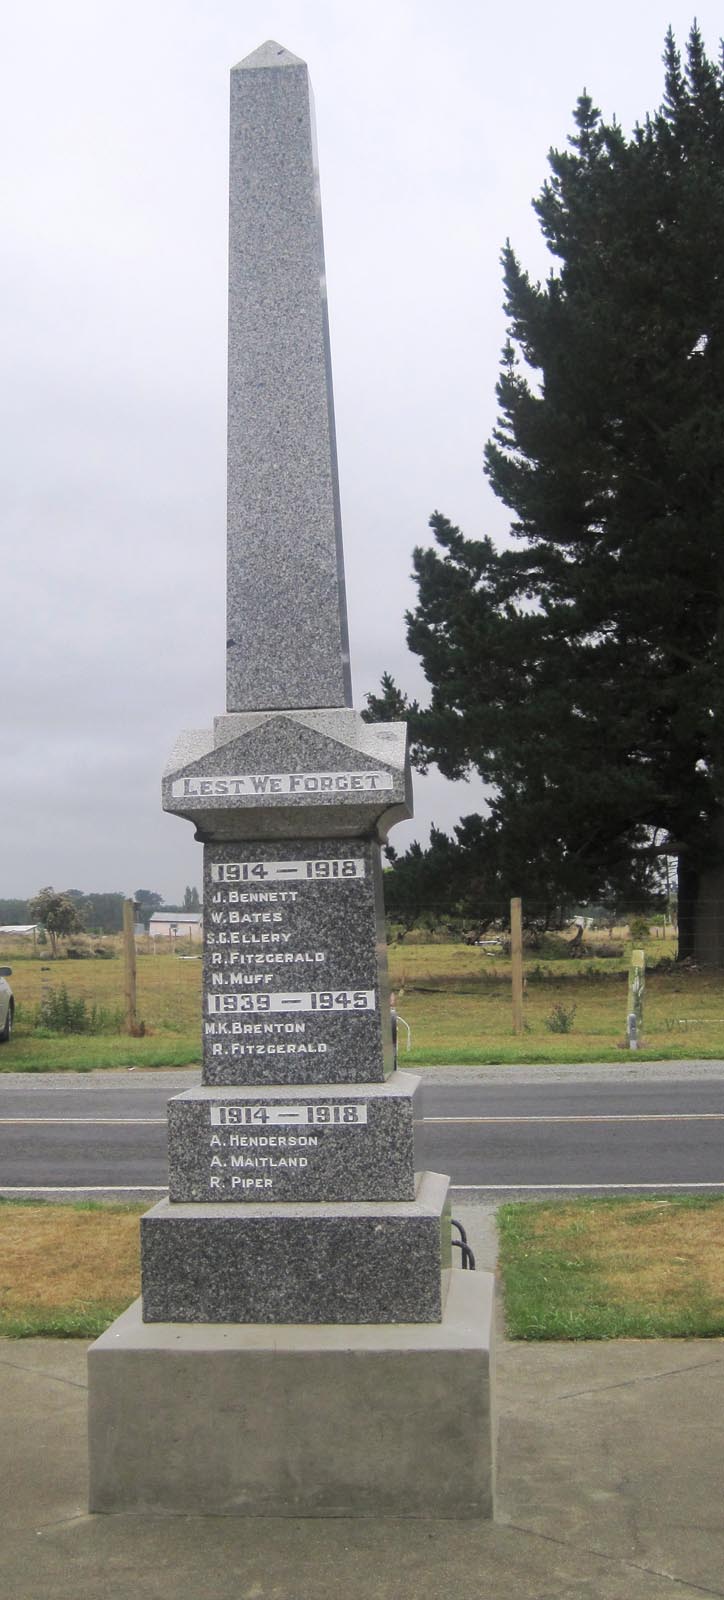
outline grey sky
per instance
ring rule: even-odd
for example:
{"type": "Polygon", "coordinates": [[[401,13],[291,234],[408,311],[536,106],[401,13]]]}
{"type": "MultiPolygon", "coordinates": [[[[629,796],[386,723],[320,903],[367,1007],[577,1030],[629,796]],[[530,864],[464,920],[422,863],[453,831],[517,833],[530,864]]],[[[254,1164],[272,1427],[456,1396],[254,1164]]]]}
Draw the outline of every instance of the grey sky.
{"type": "MultiPolygon", "coordinates": [[[[27,1],[6,14],[0,55],[4,239],[1,273],[3,550],[0,562],[2,720],[0,750],[0,895],[29,895],[44,883],[89,890],[155,888],[172,900],[200,879],[201,853],[190,826],[160,813],[160,771],[180,729],[206,725],[224,706],[226,252],[228,69],[271,36],[308,61],[316,100],[355,698],[358,705],[388,666],[405,688],[425,692],[404,642],[403,610],[414,601],[410,555],[437,507],[472,534],[504,534],[508,520],[482,476],[482,449],[495,417],[494,389],[503,334],[499,256],[506,234],[533,272],[545,273],[546,259],[529,205],[546,175],[546,151],[566,141],[574,102],[583,87],[627,128],[661,100],[663,35],[670,20],[683,48],[694,7],[611,0],[607,7],[515,0],[494,9],[477,0],[369,0],[361,7],[338,0],[64,0],[27,1]]],[[[417,779],[415,821],[392,835],[397,848],[479,806],[480,788],[417,779]]],[[[718,49],[721,9],[709,3],[695,7],[710,54],[718,49]]]]}

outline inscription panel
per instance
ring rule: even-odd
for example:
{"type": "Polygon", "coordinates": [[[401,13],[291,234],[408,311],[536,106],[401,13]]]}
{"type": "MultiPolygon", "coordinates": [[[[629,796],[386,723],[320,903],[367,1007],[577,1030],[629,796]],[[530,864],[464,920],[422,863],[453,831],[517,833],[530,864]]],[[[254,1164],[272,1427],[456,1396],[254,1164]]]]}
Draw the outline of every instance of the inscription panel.
{"type": "Polygon", "coordinates": [[[272,1088],[243,1096],[230,1090],[191,1090],[169,1102],[169,1195],[173,1202],[292,1202],[414,1199],[415,1187],[415,1130],[420,1115],[419,1080],[400,1074],[384,1085],[342,1088],[338,1091],[272,1088]]]}
{"type": "Polygon", "coordinates": [[[299,861],[279,860],[234,861],[214,863],[211,867],[211,883],[229,883],[237,885],[241,882],[327,881],[342,882],[365,877],[366,865],[363,859],[346,857],[330,860],[323,857],[309,856],[299,861]]]}
{"type": "Polygon", "coordinates": [[[257,1104],[210,1105],[210,1126],[215,1127],[238,1127],[297,1126],[307,1128],[311,1126],[353,1128],[366,1125],[368,1120],[366,1104],[351,1103],[279,1105],[271,1101],[257,1104]]]}
{"type": "Polygon", "coordinates": [[[394,778],[390,772],[379,770],[356,772],[317,772],[230,774],[207,774],[203,776],[189,776],[173,780],[170,793],[174,799],[231,797],[236,801],[263,796],[267,800],[276,796],[294,796],[309,801],[327,800],[348,794],[373,794],[393,790],[394,778]]]}
{"type": "Polygon", "coordinates": [[[379,847],[367,841],[284,841],[260,845],[258,841],[205,846],[204,924],[203,1079],[204,1084],[381,1082],[393,1065],[379,847]]]}

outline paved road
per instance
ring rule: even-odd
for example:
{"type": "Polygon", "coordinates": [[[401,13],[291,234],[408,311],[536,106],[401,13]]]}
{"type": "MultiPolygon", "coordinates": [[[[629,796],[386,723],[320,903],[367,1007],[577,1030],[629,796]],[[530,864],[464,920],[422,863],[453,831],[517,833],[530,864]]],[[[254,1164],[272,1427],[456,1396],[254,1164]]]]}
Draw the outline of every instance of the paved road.
{"type": "MultiPolygon", "coordinates": [[[[434,1170],[449,1172],[459,1197],[499,1198],[526,1194],[626,1188],[724,1188],[724,1062],[647,1067],[559,1069],[475,1069],[471,1080],[459,1069],[425,1074],[423,1113],[424,1162],[434,1170]]],[[[168,1097],[199,1080],[195,1073],[99,1073],[84,1075],[1,1075],[0,1080],[0,1192],[86,1190],[154,1193],[166,1187],[165,1108],[168,1097]]]]}

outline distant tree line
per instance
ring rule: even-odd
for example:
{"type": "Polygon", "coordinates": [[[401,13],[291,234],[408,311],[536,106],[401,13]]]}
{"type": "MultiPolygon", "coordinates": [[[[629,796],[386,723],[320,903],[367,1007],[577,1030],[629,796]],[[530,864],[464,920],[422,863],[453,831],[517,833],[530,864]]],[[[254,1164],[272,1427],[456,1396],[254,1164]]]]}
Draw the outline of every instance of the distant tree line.
{"type": "MultiPolygon", "coordinates": [[[[114,935],[122,930],[124,894],[120,891],[87,893],[73,888],[60,891],[48,886],[27,899],[12,897],[0,898],[0,924],[42,924],[49,934],[64,937],[74,933],[114,935]]],[[[133,897],[137,906],[136,919],[147,929],[153,912],[161,909],[171,911],[200,911],[201,905],[198,888],[186,886],[182,904],[165,904],[161,893],[144,889],[136,890],[133,897]]]]}
{"type": "MultiPolygon", "coordinates": [[[[415,841],[401,857],[389,845],[386,852],[391,864],[384,872],[384,902],[390,937],[400,938],[414,930],[435,935],[446,934],[469,943],[489,932],[510,928],[510,891],[496,861],[479,852],[478,818],[466,818],[454,831],[454,840],[433,827],[427,850],[415,841]]],[[[590,919],[597,927],[608,928],[642,918],[651,923],[676,922],[677,900],[673,893],[656,903],[651,896],[626,895],[588,902],[560,890],[551,893],[546,880],[531,873],[529,884],[522,887],[523,926],[532,934],[564,930],[576,920],[590,919]]]]}
{"type": "Polygon", "coordinates": [[[0,898],[0,924],[26,924],[37,922],[45,923],[41,911],[48,908],[43,897],[51,895],[68,903],[74,913],[77,925],[66,931],[73,932],[82,931],[107,934],[120,932],[122,928],[122,912],[124,897],[121,892],[98,892],[88,893],[75,889],[56,891],[50,886],[27,899],[13,898],[0,898]],[[38,903],[43,900],[42,908],[38,903]]]}

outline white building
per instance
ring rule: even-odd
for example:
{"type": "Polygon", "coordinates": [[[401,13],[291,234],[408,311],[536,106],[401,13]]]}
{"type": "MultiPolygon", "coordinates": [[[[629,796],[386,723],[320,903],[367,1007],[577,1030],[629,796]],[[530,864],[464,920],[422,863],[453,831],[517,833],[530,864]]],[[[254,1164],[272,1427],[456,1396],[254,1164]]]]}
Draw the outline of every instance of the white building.
{"type": "Polygon", "coordinates": [[[197,942],[202,941],[202,913],[181,911],[177,912],[157,912],[153,913],[149,923],[149,935],[154,938],[185,939],[197,942]]]}

